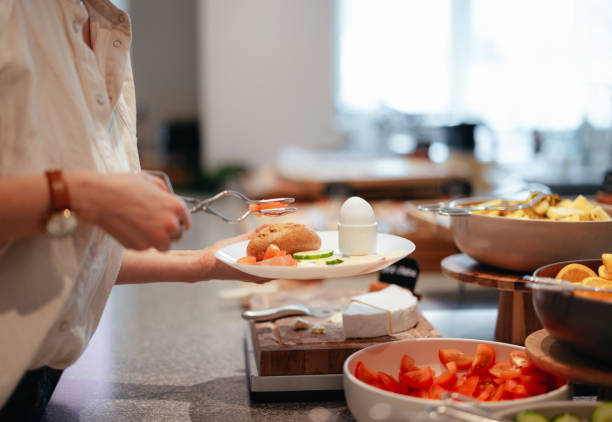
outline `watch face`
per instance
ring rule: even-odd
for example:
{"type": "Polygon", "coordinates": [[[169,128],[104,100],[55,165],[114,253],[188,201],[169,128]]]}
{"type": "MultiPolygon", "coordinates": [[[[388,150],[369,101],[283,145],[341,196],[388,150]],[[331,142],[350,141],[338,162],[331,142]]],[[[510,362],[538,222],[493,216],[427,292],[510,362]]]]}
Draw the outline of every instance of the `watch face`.
{"type": "Polygon", "coordinates": [[[63,237],[71,234],[75,232],[78,227],[78,221],[75,214],[67,209],[63,211],[56,213],[51,216],[47,222],[46,226],[46,230],[49,235],[53,237],[63,237]]]}

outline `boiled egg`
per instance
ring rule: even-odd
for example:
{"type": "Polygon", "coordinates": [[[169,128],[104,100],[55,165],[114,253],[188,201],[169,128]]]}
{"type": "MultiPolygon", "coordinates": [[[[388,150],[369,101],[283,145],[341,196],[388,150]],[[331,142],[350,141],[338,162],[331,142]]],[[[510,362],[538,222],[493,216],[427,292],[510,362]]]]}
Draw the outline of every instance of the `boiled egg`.
{"type": "Polygon", "coordinates": [[[359,255],[366,255],[376,253],[377,222],[375,214],[370,204],[361,197],[354,196],[347,199],[343,204],[340,210],[338,224],[338,242],[340,251],[344,256],[359,255]]]}

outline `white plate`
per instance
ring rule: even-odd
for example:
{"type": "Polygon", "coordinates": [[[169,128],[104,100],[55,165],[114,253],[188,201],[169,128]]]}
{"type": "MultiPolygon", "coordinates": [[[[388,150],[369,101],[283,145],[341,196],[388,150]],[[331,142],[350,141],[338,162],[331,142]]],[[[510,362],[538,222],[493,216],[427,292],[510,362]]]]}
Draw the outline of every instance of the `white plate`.
{"type": "MultiPolygon", "coordinates": [[[[378,271],[394,263],[412,253],[415,249],[414,243],[402,237],[378,233],[377,238],[377,249],[376,253],[382,255],[375,260],[366,262],[345,263],[332,265],[305,267],[244,265],[235,263],[238,259],[246,256],[247,241],[232,244],[218,250],[215,255],[221,261],[245,273],[256,276],[275,279],[300,279],[304,280],[312,279],[348,277],[378,271]]],[[[338,253],[338,231],[322,231],[317,233],[321,239],[321,249],[331,249],[338,253]]]]}

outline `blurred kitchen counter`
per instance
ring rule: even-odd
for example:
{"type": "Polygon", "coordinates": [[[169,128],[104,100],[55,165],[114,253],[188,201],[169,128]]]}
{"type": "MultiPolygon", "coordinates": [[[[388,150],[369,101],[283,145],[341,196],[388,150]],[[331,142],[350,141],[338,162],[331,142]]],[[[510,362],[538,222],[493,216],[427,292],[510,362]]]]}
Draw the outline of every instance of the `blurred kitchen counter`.
{"type": "Polygon", "coordinates": [[[287,148],[274,165],[266,165],[253,169],[243,178],[242,183],[245,193],[252,198],[275,197],[287,196],[302,200],[318,200],[336,195],[360,196],[367,200],[380,199],[412,199],[435,198],[451,195],[468,195],[471,190],[471,180],[473,170],[468,162],[458,162],[438,164],[422,158],[395,156],[376,156],[353,153],[346,151],[320,151],[292,148],[287,148]]]}

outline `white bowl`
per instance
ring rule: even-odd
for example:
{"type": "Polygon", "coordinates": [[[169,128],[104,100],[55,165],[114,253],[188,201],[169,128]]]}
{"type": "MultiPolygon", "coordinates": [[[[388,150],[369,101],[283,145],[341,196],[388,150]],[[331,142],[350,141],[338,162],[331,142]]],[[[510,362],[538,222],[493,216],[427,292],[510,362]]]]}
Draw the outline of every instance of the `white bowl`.
{"type": "MultiPolygon", "coordinates": [[[[512,218],[478,214],[450,217],[450,228],[457,247],[463,252],[481,263],[509,270],[530,272],[542,266],[555,262],[571,260],[597,258],[604,252],[612,250],[612,221],[581,221],[577,222],[512,218]]],[[[456,206],[474,203],[476,198],[466,198],[450,203],[456,206]]],[[[598,203],[608,214],[612,214],[612,208],[598,203]]]]}
{"type": "Polygon", "coordinates": [[[591,420],[591,416],[596,407],[604,403],[605,402],[593,401],[554,401],[550,402],[515,406],[511,408],[496,412],[495,411],[495,416],[509,420],[513,420],[516,415],[524,411],[529,410],[537,412],[541,414],[549,420],[559,414],[568,412],[574,414],[582,420],[591,420]]]}
{"type": "MultiPolygon", "coordinates": [[[[359,380],[353,375],[358,361],[362,361],[364,365],[374,371],[383,371],[396,377],[399,370],[401,357],[406,354],[414,358],[418,366],[428,365],[439,374],[443,371],[438,358],[438,349],[454,348],[473,355],[478,343],[490,344],[496,352],[496,360],[508,360],[510,351],[524,349],[523,347],[502,343],[480,340],[444,338],[424,338],[390,342],[365,348],[354,353],[347,358],[343,366],[343,379],[345,395],[349,409],[358,421],[403,421],[416,419],[416,413],[423,411],[427,406],[444,403],[438,400],[423,399],[390,392],[371,386],[359,380]]],[[[567,399],[569,395],[569,388],[565,385],[557,389],[540,395],[520,399],[496,402],[481,402],[480,406],[495,412],[520,405],[534,405],[542,402],[567,399]]]]}

